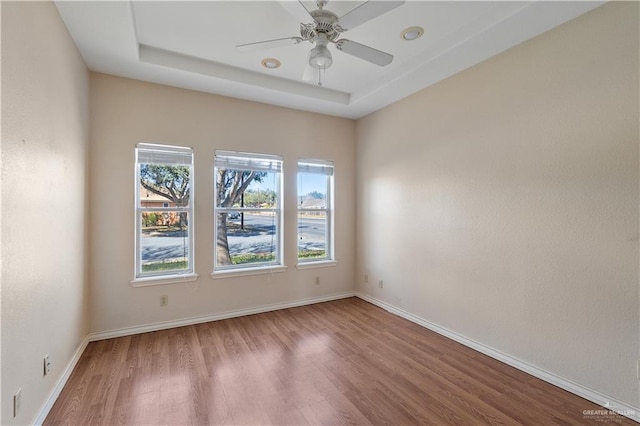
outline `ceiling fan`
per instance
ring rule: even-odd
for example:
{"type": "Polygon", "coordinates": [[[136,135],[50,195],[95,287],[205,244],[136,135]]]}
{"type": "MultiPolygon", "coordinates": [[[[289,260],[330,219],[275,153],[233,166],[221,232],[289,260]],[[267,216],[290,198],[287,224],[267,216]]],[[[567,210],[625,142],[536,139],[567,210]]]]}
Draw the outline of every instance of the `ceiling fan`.
{"type": "Polygon", "coordinates": [[[393,55],[347,39],[338,39],[343,32],[352,29],[405,3],[405,1],[387,1],[369,0],[340,17],[328,10],[324,9],[328,0],[316,0],[317,10],[308,11],[300,1],[280,1],[279,3],[300,22],[300,36],[287,37],[244,44],[235,46],[240,50],[250,50],[300,44],[305,41],[309,42],[315,46],[310,50],[303,80],[310,81],[317,71],[318,79],[318,85],[321,86],[320,71],[324,71],[332,65],[333,61],[331,53],[327,47],[328,43],[333,43],[338,50],[380,66],[385,66],[391,63],[393,59],[393,55]],[[310,18],[314,19],[312,23],[303,23],[310,18]]]}

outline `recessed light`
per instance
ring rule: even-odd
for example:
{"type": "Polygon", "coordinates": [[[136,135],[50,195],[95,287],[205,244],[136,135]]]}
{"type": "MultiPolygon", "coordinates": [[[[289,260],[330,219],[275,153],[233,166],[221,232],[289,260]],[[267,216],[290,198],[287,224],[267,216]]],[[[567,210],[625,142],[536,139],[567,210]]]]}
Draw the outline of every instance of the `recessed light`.
{"type": "Polygon", "coordinates": [[[414,26],[407,28],[402,31],[401,34],[402,39],[409,41],[415,40],[419,38],[423,35],[424,31],[425,30],[421,27],[417,26],[414,26]]]}
{"type": "Polygon", "coordinates": [[[278,59],[274,58],[266,58],[261,61],[262,66],[269,69],[275,69],[281,66],[281,62],[278,59]]]}

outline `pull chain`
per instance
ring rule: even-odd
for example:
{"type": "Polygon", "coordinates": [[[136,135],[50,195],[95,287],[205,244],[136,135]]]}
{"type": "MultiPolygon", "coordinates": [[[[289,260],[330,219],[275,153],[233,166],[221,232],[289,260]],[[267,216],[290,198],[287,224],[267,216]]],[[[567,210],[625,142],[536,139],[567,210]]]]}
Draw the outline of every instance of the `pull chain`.
{"type": "Polygon", "coordinates": [[[318,86],[321,87],[322,87],[321,74],[326,68],[327,67],[321,67],[323,68],[318,68],[318,86]]]}

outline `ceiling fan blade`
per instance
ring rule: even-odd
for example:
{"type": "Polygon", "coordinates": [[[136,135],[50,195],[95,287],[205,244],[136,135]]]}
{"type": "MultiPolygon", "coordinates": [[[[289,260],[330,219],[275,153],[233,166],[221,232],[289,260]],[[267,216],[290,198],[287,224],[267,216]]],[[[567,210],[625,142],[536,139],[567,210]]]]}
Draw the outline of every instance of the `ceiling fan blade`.
{"type": "Polygon", "coordinates": [[[313,22],[313,19],[309,13],[309,12],[301,2],[297,0],[284,0],[277,2],[294,17],[297,21],[301,23],[307,22],[313,22]]]}
{"type": "Polygon", "coordinates": [[[393,55],[375,49],[362,44],[345,39],[341,39],[336,42],[336,48],[339,50],[364,60],[380,66],[385,66],[391,63],[393,59],[393,55]]]}
{"type": "Polygon", "coordinates": [[[286,37],[288,38],[283,38],[250,43],[238,45],[237,44],[236,48],[243,51],[249,51],[261,49],[265,49],[284,46],[296,44],[299,44],[303,39],[299,37],[286,37]]]}
{"type": "Polygon", "coordinates": [[[404,0],[394,1],[386,1],[370,0],[343,15],[338,21],[340,26],[344,31],[352,29],[393,9],[400,6],[406,2],[404,0]]]}

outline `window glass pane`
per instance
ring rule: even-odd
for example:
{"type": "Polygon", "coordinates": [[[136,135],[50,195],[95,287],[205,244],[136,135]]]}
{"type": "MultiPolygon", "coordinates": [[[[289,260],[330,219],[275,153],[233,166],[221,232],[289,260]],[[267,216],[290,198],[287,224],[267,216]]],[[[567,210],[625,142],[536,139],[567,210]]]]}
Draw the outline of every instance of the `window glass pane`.
{"type": "Polygon", "coordinates": [[[217,169],[216,175],[217,195],[216,203],[218,207],[229,207],[239,208],[243,207],[260,208],[277,208],[277,196],[279,173],[229,169],[217,169]],[[247,182],[245,191],[240,190],[245,186],[246,181],[247,182]]]}
{"type": "Polygon", "coordinates": [[[235,265],[258,266],[265,264],[275,263],[277,259],[278,236],[276,230],[278,219],[275,212],[250,212],[217,213],[217,230],[216,265],[221,267],[235,265]]]}
{"type": "Polygon", "coordinates": [[[302,209],[323,208],[321,209],[327,208],[327,181],[328,177],[325,175],[310,173],[306,173],[298,172],[298,208],[302,209]]]}
{"type": "Polygon", "coordinates": [[[167,202],[169,207],[188,207],[190,200],[190,166],[178,165],[164,165],[141,163],[139,168],[140,178],[140,185],[138,189],[140,192],[140,207],[163,207],[167,202]]]}
{"type": "Polygon", "coordinates": [[[171,211],[141,212],[140,252],[141,258],[141,273],[150,274],[167,272],[186,271],[190,271],[189,258],[189,243],[188,226],[189,216],[187,212],[171,211]]]}
{"type": "Polygon", "coordinates": [[[327,215],[326,211],[302,211],[298,213],[298,258],[302,260],[307,259],[321,259],[327,257],[327,215]]]}
{"type": "Polygon", "coordinates": [[[281,262],[280,255],[280,194],[282,162],[282,157],[273,155],[216,151],[214,163],[215,167],[215,231],[216,239],[214,271],[228,269],[277,265],[281,262]]]}

